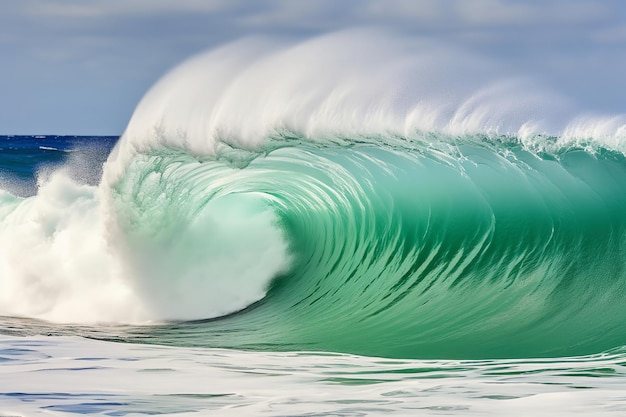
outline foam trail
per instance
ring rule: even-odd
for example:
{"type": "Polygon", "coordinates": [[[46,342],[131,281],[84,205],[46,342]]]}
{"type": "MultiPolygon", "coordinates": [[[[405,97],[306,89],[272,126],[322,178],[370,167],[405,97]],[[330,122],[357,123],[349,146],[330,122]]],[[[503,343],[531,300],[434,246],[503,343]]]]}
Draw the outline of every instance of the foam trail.
{"type": "Polygon", "coordinates": [[[11,394],[0,396],[0,411],[6,415],[137,415],[232,416],[235,407],[239,416],[330,415],[414,415],[417,408],[420,416],[437,417],[443,415],[482,417],[500,415],[523,417],[530,415],[558,417],[577,415],[616,417],[626,413],[623,390],[626,379],[623,350],[592,356],[538,360],[427,361],[423,360],[395,360],[335,354],[281,353],[174,348],[142,344],[112,343],[80,338],[41,337],[13,338],[0,336],[0,348],[6,361],[0,369],[0,377],[11,382],[11,394]]]}

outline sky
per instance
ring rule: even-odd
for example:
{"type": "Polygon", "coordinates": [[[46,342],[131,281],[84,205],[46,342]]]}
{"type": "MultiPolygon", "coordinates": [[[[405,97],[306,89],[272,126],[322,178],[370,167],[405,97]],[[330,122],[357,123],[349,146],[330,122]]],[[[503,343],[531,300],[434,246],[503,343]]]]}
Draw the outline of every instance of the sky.
{"type": "Polygon", "coordinates": [[[186,0],[0,0],[0,96],[0,134],[121,135],[138,102],[148,89],[167,71],[194,54],[246,37],[269,36],[296,40],[355,27],[373,27],[398,32],[405,36],[435,38],[494,59],[519,72],[536,76],[557,89],[573,96],[588,108],[601,112],[626,114],[626,2],[616,0],[186,0]]]}

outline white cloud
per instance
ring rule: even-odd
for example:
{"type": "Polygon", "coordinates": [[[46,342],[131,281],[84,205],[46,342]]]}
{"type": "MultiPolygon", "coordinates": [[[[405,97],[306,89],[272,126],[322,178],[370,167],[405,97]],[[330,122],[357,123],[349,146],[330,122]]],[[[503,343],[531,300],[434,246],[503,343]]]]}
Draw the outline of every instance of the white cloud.
{"type": "MultiPolygon", "coordinates": [[[[34,85],[40,86],[49,78],[56,85],[64,85],[63,91],[76,89],[76,104],[83,93],[85,102],[97,97],[117,97],[116,102],[110,99],[109,114],[123,120],[127,118],[137,97],[161,74],[191,54],[246,36],[264,35],[294,37],[308,36],[358,26],[374,26],[396,29],[409,36],[425,36],[457,44],[462,48],[473,49],[506,65],[552,77],[549,82],[562,83],[566,89],[580,89],[583,100],[623,107],[622,88],[623,49],[620,45],[626,42],[626,3],[619,0],[19,0],[0,0],[0,44],[3,50],[3,60],[11,64],[0,68],[0,91],[12,91],[15,98],[39,94],[34,85]],[[577,62],[596,61],[596,66],[607,65],[601,76],[579,83],[585,74],[598,69],[583,69],[577,62]],[[103,89],[106,83],[123,87],[103,89]]],[[[0,121],[0,130],[17,120],[25,119],[10,105],[0,121]]],[[[54,119],[55,109],[51,107],[46,112],[33,110],[31,119],[54,119]]],[[[77,114],[87,111],[77,105],[77,114]]],[[[31,127],[25,124],[24,133],[31,127]]]]}
{"type": "Polygon", "coordinates": [[[475,0],[473,1],[461,0],[456,2],[456,10],[460,18],[464,21],[473,24],[509,24],[515,22],[523,22],[536,18],[536,11],[529,3],[515,3],[505,2],[501,0],[475,0]]]}
{"type": "Polygon", "coordinates": [[[396,0],[389,0],[385,1],[375,0],[364,1],[359,14],[369,19],[392,18],[404,20],[431,21],[438,21],[445,17],[446,13],[446,2],[439,0],[420,0],[416,1],[396,0]]]}
{"type": "Polygon", "coordinates": [[[596,1],[592,2],[587,0],[573,1],[565,1],[561,0],[549,2],[490,0],[456,0],[455,9],[460,19],[467,23],[475,25],[506,25],[511,24],[532,26],[538,23],[564,24],[570,24],[588,22],[608,17],[610,13],[610,7],[605,3],[596,1]]]}
{"type": "Polygon", "coordinates": [[[622,43],[626,42],[626,26],[622,25],[599,30],[594,33],[594,38],[597,42],[602,43],[622,43]]]}
{"type": "Polygon", "coordinates": [[[277,0],[264,2],[259,1],[254,8],[247,10],[243,10],[235,20],[239,23],[246,27],[263,28],[272,30],[283,27],[297,27],[301,29],[328,29],[329,25],[333,24],[336,17],[339,17],[334,13],[336,2],[328,0],[309,1],[277,0]]]}
{"type": "Polygon", "coordinates": [[[93,18],[110,17],[126,15],[134,15],[157,14],[171,12],[186,12],[213,13],[231,8],[239,2],[232,0],[179,0],[175,1],[167,0],[134,0],[130,1],[118,0],[91,0],[87,2],[80,0],[38,0],[26,2],[26,12],[32,16],[47,18],[93,18]]]}

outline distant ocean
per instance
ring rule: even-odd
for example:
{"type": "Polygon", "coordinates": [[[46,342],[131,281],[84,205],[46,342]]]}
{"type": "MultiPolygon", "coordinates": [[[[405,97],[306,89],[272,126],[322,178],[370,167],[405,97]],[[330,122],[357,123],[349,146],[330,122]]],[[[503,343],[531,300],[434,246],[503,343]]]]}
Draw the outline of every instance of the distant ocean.
{"type": "Polygon", "coordinates": [[[290,46],[255,40],[241,41],[194,58],[171,72],[143,98],[122,138],[75,136],[0,136],[0,415],[157,415],[161,414],[309,416],[416,415],[624,415],[626,408],[626,174],[625,116],[591,116],[531,83],[512,81],[485,63],[442,45],[357,31],[327,35],[290,46]]]}

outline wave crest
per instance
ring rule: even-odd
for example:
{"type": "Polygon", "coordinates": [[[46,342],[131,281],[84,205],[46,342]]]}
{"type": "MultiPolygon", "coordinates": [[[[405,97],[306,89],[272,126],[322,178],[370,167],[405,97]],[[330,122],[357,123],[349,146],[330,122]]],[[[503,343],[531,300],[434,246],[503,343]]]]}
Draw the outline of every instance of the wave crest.
{"type": "Polygon", "coordinates": [[[514,72],[480,56],[435,40],[408,38],[385,32],[361,29],[329,34],[298,43],[287,43],[274,40],[246,39],[200,55],[184,63],[165,77],[146,95],[137,108],[126,131],[117,158],[111,158],[107,172],[109,181],[114,182],[121,177],[125,166],[135,153],[162,146],[186,150],[196,155],[215,155],[220,143],[249,150],[260,150],[267,138],[290,132],[311,142],[368,136],[397,136],[411,138],[424,132],[435,132],[455,136],[475,134],[508,135],[529,140],[538,135],[556,137],[569,143],[599,137],[603,146],[611,145],[618,137],[620,151],[626,125],[623,116],[586,116],[580,105],[563,94],[551,90],[539,80],[514,72]]]}

